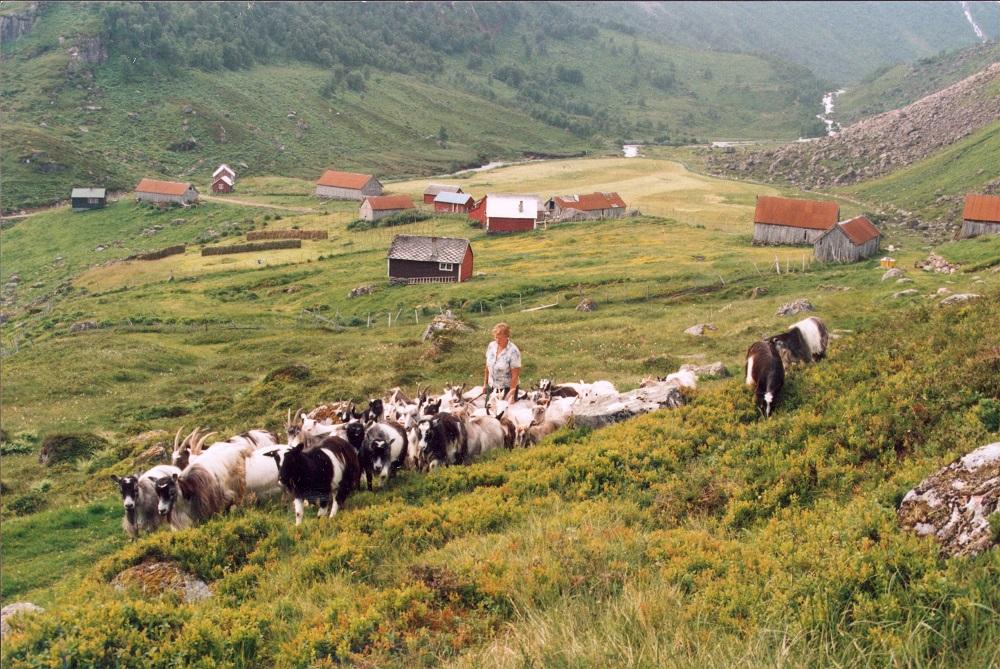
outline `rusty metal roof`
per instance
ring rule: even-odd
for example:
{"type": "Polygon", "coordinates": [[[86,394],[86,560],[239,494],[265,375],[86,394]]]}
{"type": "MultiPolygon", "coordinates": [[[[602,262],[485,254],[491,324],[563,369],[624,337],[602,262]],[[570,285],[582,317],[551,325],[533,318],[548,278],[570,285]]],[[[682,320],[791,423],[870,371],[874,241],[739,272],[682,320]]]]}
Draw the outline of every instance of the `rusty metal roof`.
{"type": "Polygon", "coordinates": [[[1000,196],[976,194],[968,194],[965,200],[965,204],[963,212],[963,220],[985,222],[1000,223],[1000,196]]]}
{"type": "Polygon", "coordinates": [[[596,192],[592,193],[579,195],[557,196],[553,198],[560,208],[566,208],[584,211],[591,211],[607,209],[625,208],[626,204],[617,192],[596,192]]]}
{"type": "Polygon", "coordinates": [[[462,191],[461,187],[456,185],[442,184],[434,184],[432,183],[427,186],[424,191],[424,195],[436,195],[439,193],[444,192],[461,193],[462,191]]]}
{"type": "Polygon", "coordinates": [[[370,204],[373,211],[412,209],[414,205],[411,198],[405,195],[395,195],[393,196],[369,196],[364,199],[370,204]]]}
{"type": "Polygon", "coordinates": [[[835,202],[807,200],[769,196],[758,196],[754,219],[754,223],[776,225],[817,230],[829,230],[836,224],[839,218],[839,205],[835,202]]]}
{"type": "Polygon", "coordinates": [[[136,188],[135,192],[153,193],[157,194],[166,195],[177,196],[185,194],[189,188],[196,190],[193,185],[187,183],[164,181],[146,178],[142,178],[136,188]]]}
{"type": "Polygon", "coordinates": [[[854,245],[859,246],[867,242],[880,236],[879,230],[865,216],[859,216],[849,220],[837,223],[837,225],[854,245]]]}
{"type": "Polygon", "coordinates": [[[466,249],[470,248],[469,239],[457,238],[397,235],[393,240],[387,256],[390,259],[431,262],[462,263],[465,257],[466,249]]]}
{"type": "Polygon", "coordinates": [[[360,189],[373,179],[373,175],[326,170],[317,182],[317,185],[322,186],[335,187],[353,189],[360,189]]]}

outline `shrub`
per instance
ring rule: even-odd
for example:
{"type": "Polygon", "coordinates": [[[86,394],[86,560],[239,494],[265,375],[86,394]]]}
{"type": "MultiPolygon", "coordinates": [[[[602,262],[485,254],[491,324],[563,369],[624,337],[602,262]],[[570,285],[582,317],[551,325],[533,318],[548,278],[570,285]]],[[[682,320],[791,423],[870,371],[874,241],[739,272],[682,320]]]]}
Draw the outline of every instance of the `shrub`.
{"type": "Polygon", "coordinates": [[[302,364],[293,364],[273,370],[264,377],[264,383],[278,381],[286,383],[294,381],[304,380],[309,378],[311,373],[308,367],[302,364]]]}
{"type": "Polygon", "coordinates": [[[96,451],[107,446],[108,442],[102,438],[92,433],[51,434],[43,439],[39,455],[39,462],[46,465],[50,465],[93,455],[96,451]]]}
{"type": "Polygon", "coordinates": [[[29,492],[16,498],[9,503],[8,508],[17,515],[28,515],[41,510],[47,505],[47,498],[40,492],[29,492]]]}

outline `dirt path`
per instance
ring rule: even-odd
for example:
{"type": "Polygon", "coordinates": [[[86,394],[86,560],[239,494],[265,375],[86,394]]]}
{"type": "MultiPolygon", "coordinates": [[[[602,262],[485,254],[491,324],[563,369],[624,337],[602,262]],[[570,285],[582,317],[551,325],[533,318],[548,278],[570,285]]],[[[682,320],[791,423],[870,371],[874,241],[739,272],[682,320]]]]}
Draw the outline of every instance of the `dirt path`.
{"type": "Polygon", "coordinates": [[[242,200],[230,198],[224,198],[215,196],[199,195],[199,199],[219,203],[248,206],[272,209],[291,211],[302,213],[318,213],[316,209],[282,205],[275,205],[246,200],[242,200]]]}

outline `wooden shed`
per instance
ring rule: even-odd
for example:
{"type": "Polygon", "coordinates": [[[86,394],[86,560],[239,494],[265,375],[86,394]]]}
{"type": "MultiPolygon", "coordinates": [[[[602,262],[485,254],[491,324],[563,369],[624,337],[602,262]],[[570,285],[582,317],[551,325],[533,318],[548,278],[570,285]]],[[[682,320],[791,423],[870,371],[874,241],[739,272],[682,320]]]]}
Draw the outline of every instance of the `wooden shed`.
{"type": "Polygon", "coordinates": [[[374,176],[367,174],[352,173],[327,170],[316,183],[315,196],[324,198],[362,201],[369,196],[380,196],[383,192],[383,186],[374,176]]]}
{"type": "Polygon", "coordinates": [[[102,208],[106,206],[107,202],[106,188],[74,188],[71,192],[72,211],[83,211],[102,208]]]}
{"type": "Polygon", "coordinates": [[[577,219],[592,219],[615,218],[623,216],[627,208],[626,204],[617,192],[593,192],[595,193],[558,196],[551,197],[545,204],[546,210],[555,217],[561,217],[577,219]]]}
{"type": "Polygon", "coordinates": [[[469,213],[474,205],[475,201],[471,195],[459,192],[452,192],[442,191],[435,196],[433,202],[435,212],[465,213],[469,213]]]}
{"type": "Polygon", "coordinates": [[[821,235],[838,223],[840,211],[837,202],[817,201],[769,196],[759,196],[757,200],[754,219],[753,244],[776,245],[813,245],[821,235]]]}
{"type": "Polygon", "coordinates": [[[879,251],[880,237],[880,232],[865,216],[859,216],[846,221],[839,222],[832,228],[821,235],[814,245],[814,251],[816,259],[822,262],[838,262],[842,263],[855,262],[875,255],[879,251]]]}
{"type": "Polygon", "coordinates": [[[437,184],[429,184],[423,193],[423,202],[426,204],[430,204],[434,203],[436,196],[441,193],[463,193],[461,187],[455,185],[437,184]]]}
{"type": "Polygon", "coordinates": [[[409,283],[446,283],[467,281],[473,274],[473,252],[468,239],[457,238],[397,235],[393,240],[387,256],[388,276],[390,280],[400,280],[409,283]]]}
{"type": "Polygon", "coordinates": [[[214,178],[211,188],[212,192],[219,193],[232,193],[234,189],[234,179],[227,174],[222,174],[214,178]]]}
{"type": "Polygon", "coordinates": [[[190,183],[164,181],[146,178],[142,178],[135,190],[136,199],[141,202],[162,203],[190,204],[198,200],[198,190],[190,183]]]}
{"type": "Polygon", "coordinates": [[[231,167],[226,164],[222,164],[212,173],[213,181],[217,179],[221,176],[226,175],[234,182],[236,178],[236,173],[231,167]]]}
{"type": "Polygon", "coordinates": [[[975,194],[967,194],[963,214],[963,222],[957,238],[962,239],[991,234],[1000,234],[1000,196],[975,194]]]}
{"type": "Polygon", "coordinates": [[[392,196],[376,196],[366,197],[359,209],[359,217],[368,221],[376,221],[382,218],[396,214],[406,210],[414,209],[415,207],[410,197],[405,195],[396,195],[392,196]]]}
{"type": "Polygon", "coordinates": [[[538,198],[533,195],[505,194],[490,194],[485,197],[484,218],[484,228],[488,234],[520,232],[534,230],[537,222],[539,205],[538,198]]]}

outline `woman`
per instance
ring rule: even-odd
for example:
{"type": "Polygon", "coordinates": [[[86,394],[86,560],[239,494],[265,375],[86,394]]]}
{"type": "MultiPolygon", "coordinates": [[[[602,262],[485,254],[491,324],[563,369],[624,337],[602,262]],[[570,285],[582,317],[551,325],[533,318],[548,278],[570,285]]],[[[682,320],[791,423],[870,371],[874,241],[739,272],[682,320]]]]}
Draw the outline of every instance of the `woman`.
{"type": "Polygon", "coordinates": [[[510,339],[510,328],[506,323],[500,322],[492,330],[494,341],[489,344],[486,351],[486,362],[483,385],[486,389],[487,400],[494,391],[500,393],[501,398],[511,402],[516,401],[521,363],[521,355],[519,349],[510,339]]]}

